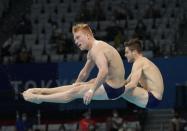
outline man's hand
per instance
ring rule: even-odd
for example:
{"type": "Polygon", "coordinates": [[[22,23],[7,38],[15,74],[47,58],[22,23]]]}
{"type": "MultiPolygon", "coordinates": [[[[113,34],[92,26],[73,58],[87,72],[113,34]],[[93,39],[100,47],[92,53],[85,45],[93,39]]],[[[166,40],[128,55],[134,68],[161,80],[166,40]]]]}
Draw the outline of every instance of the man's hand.
{"type": "Polygon", "coordinates": [[[84,104],[88,105],[91,101],[92,98],[94,94],[94,91],[91,89],[90,89],[84,94],[83,101],[84,99],[84,104]]]}
{"type": "Polygon", "coordinates": [[[34,103],[38,104],[43,103],[41,102],[43,101],[39,100],[39,96],[36,94],[31,93],[28,89],[27,91],[25,91],[22,93],[24,100],[34,103]]]}

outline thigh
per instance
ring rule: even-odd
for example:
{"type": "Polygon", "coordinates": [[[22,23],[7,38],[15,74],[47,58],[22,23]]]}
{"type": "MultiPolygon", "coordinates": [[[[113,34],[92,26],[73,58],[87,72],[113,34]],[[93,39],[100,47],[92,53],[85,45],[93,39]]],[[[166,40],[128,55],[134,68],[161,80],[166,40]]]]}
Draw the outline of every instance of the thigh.
{"type": "Polygon", "coordinates": [[[132,103],[140,107],[141,107],[145,108],[147,104],[148,100],[148,94],[147,90],[144,89],[140,87],[138,87],[134,88],[134,89],[124,93],[122,96],[123,98],[132,103]]]}
{"type": "Polygon", "coordinates": [[[47,88],[48,90],[48,94],[54,93],[65,92],[73,88],[75,86],[71,85],[64,85],[66,86],[61,86],[53,88],[47,88]]]}
{"type": "Polygon", "coordinates": [[[104,88],[102,84],[95,92],[94,97],[93,95],[93,100],[108,100],[108,97],[104,88]]]}
{"type": "Polygon", "coordinates": [[[80,83],[69,85],[60,86],[55,88],[54,87],[54,91],[64,92],[74,90],[79,91],[83,90],[84,92],[84,89],[87,89],[83,86],[87,83],[85,82],[80,82],[80,83]]]}
{"type": "MultiPolygon", "coordinates": [[[[96,100],[108,100],[108,98],[104,88],[102,84],[95,92],[93,98],[91,99],[96,100]]],[[[79,95],[77,96],[82,97],[92,86],[93,88],[93,84],[91,83],[85,83],[80,85],[78,86],[77,86],[75,90],[79,92],[79,95]]]]}

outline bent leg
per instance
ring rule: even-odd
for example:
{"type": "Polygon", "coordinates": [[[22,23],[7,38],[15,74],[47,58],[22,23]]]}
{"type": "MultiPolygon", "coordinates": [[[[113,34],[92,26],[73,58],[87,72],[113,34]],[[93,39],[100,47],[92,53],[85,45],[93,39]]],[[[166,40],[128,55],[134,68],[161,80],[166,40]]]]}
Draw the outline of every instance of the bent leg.
{"type": "Polygon", "coordinates": [[[66,85],[52,88],[36,88],[40,90],[39,92],[42,92],[37,94],[50,94],[57,93],[62,92],[60,93],[65,92],[75,87],[81,86],[83,83],[83,85],[86,84],[92,84],[93,82],[93,80],[91,80],[87,82],[81,82],[74,84],[70,85],[66,85]]]}
{"type": "Polygon", "coordinates": [[[62,86],[51,88],[31,88],[27,90],[29,92],[34,94],[43,95],[48,95],[61,92],[61,93],[64,92],[65,92],[73,88],[75,86],[73,85],[65,85],[67,86],[62,86]]]}
{"type": "Polygon", "coordinates": [[[59,90],[58,92],[46,95],[47,94],[43,95],[38,95],[38,99],[43,102],[61,103],[67,103],[71,101],[82,97],[82,95],[86,90],[84,84],[83,84],[76,86],[72,88],[67,87],[66,89],[68,90],[59,90]]]}
{"type": "MultiPolygon", "coordinates": [[[[45,99],[45,101],[43,98],[43,101],[48,102],[63,103],[67,103],[71,101],[79,98],[83,98],[83,95],[89,90],[92,85],[93,84],[87,83],[83,83],[85,84],[82,84],[70,89],[70,90],[63,92],[56,93],[52,95],[44,95],[45,99]]],[[[98,88],[95,93],[93,97],[93,100],[108,100],[108,98],[103,86],[102,86],[98,88]]]]}
{"type": "MultiPolygon", "coordinates": [[[[79,98],[83,98],[83,95],[90,89],[91,85],[92,84],[88,84],[84,83],[69,89],[69,87],[68,86],[67,90],[62,91],[58,91],[58,93],[46,94],[37,94],[27,93],[29,94],[29,98],[28,99],[26,94],[25,96],[25,100],[35,103],[39,101],[41,102],[39,103],[44,102],[61,103],[67,103],[71,101],[79,98]]],[[[97,89],[94,95],[93,99],[96,100],[106,100],[108,99],[104,89],[104,87],[101,87],[97,89]]]]}
{"type": "Polygon", "coordinates": [[[82,85],[82,84],[91,83],[91,81],[88,82],[81,82],[74,84],[70,85],[66,85],[52,88],[31,88],[33,89],[30,89],[34,91],[31,93],[38,94],[42,94],[45,95],[43,94],[47,95],[55,93],[57,93],[62,92],[60,93],[65,92],[75,87],[82,85]]]}
{"type": "Polygon", "coordinates": [[[75,99],[80,97],[79,95],[79,91],[83,89],[81,85],[77,85],[75,88],[74,85],[69,85],[71,86],[64,86],[53,88],[35,88],[29,89],[23,92],[23,96],[26,101],[29,101],[35,103],[47,102],[60,103],[66,103],[71,101],[75,99]]]}
{"type": "Polygon", "coordinates": [[[43,94],[51,94],[61,92],[65,92],[73,88],[75,86],[73,85],[64,85],[66,86],[62,86],[51,88],[44,88],[42,95],[43,94]]]}
{"type": "Polygon", "coordinates": [[[140,107],[145,108],[147,104],[149,96],[148,97],[148,93],[147,90],[144,89],[140,87],[137,87],[132,90],[125,92],[124,93],[122,96],[122,98],[123,98],[132,103],[140,107]]]}

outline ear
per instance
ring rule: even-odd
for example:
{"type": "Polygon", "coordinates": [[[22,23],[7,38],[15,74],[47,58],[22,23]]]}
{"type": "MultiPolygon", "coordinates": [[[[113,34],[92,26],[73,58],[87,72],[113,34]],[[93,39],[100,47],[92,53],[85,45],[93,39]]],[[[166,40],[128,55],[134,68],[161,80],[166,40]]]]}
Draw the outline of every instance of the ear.
{"type": "Polygon", "coordinates": [[[133,49],[132,54],[135,55],[136,53],[135,49],[134,51],[133,49]]]}
{"type": "Polygon", "coordinates": [[[90,39],[90,35],[87,33],[86,35],[88,39],[90,39]]]}

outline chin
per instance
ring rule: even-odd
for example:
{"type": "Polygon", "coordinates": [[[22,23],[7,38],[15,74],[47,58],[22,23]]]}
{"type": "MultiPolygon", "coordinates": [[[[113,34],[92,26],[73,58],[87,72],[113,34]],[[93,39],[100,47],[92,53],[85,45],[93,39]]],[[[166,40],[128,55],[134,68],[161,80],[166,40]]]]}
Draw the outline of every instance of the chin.
{"type": "Polygon", "coordinates": [[[84,48],[80,48],[81,52],[82,51],[86,50],[84,48]]]}
{"type": "Polygon", "coordinates": [[[131,63],[133,63],[131,62],[133,61],[128,59],[128,62],[131,63]]]}

